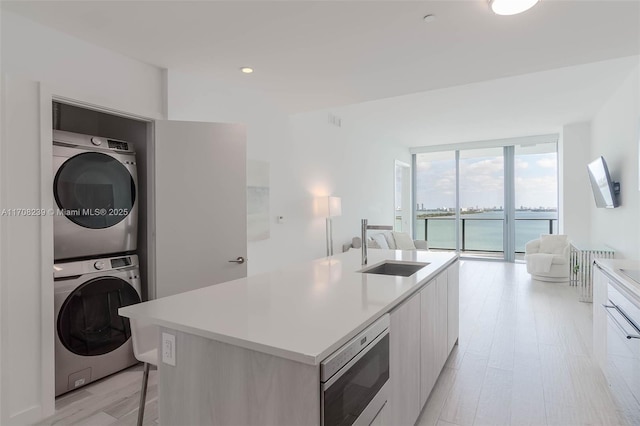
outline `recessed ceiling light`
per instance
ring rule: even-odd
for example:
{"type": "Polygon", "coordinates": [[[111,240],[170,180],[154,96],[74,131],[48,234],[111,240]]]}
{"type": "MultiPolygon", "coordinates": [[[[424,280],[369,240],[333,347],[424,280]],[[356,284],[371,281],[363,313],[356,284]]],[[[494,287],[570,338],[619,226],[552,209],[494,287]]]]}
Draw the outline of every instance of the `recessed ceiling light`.
{"type": "Polygon", "coordinates": [[[429,14],[423,17],[424,22],[429,23],[434,22],[436,20],[436,16],[432,14],[429,14]]]}
{"type": "Polygon", "coordinates": [[[254,69],[250,67],[244,67],[240,68],[241,72],[246,74],[250,74],[254,72],[254,69]]]}
{"type": "Polygon", "coordinates": [[[498,15],[513,15],[518,14],[530,9],[537,4],[539,0],[489,0],[489,4],[493,12],[498,15]]]}

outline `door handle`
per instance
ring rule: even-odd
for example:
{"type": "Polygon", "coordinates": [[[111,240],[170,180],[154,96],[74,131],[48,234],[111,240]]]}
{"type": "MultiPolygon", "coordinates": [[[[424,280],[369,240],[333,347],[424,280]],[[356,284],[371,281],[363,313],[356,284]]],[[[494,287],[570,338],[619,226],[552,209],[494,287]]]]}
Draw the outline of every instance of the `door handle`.
{"type": "Polygon", "coordinates": [[[245,263],[246,259],[244,257],[240,256],[236,258],[238,259],[233,260],[229,260],[228,262],[233,263],[241,264],[245,263]]]}
{"type": "Polygon", "coordinates": [[[640,335],[631,333],[628,332],[625,328],[608,310],[611,309],[617,312],[631,325],[634,330],[637,330],[635,326],[627,317],[621,309],[615,305],[607,305],[603,304],[602,306],[607,312],[609,318],[614,322],[617,327],[624,335],[628,339],[640,339],[640,335]]]}

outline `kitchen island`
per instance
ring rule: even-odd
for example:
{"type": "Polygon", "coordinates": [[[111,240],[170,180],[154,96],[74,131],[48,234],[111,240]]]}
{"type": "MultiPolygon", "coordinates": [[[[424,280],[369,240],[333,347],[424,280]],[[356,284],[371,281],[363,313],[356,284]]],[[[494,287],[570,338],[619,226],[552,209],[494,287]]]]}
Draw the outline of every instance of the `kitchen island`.
{"type": "Polygon", "coordinates": [[[320,402],[320,362],[387,313],[391,313],[390,340],[391,352],[389,380],[392,389],[386,424],[414,423],[453,345],[457,341],[458,325],[457,254],[415,251],[370,250],[369,266],[388,260],[429,263],[409,277],[361,273],[360,251],[352,250],[346,253],[271,272],[216,285],[119,309],[120,315],[159,326],[158,341],[165,332],[175,336],[175,366],[159,362],[159,417],[161,424],[276,424],[317,425],[321,423],[320,402]],[[436,338],[439,333],[441,343],[432,359],[420,359],[421,337],[436,338]],[[415,403],[410,415],[398,423],[398,419],[406,410],[407,399],[402,392],[415,403]],[[409,376],[406,371],[412,359],[415,367],[409,376]],[[416,382],[413,389],[404,380],[416,382]],[[428,288],[433,295],[433,301],[426,292],[428,288]]]}

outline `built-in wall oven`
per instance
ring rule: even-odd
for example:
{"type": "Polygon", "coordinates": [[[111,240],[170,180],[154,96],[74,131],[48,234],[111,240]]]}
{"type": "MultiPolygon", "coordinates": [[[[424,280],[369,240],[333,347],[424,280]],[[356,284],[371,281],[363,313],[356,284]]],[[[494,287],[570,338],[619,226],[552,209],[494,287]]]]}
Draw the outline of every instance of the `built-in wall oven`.
{"type": "Polygon", "coordinates": [[[389,359],[389,314],[382,317],[321,363],[321,424],[327,426],[370,425],[386,404],[388,397],[389,359]]]}

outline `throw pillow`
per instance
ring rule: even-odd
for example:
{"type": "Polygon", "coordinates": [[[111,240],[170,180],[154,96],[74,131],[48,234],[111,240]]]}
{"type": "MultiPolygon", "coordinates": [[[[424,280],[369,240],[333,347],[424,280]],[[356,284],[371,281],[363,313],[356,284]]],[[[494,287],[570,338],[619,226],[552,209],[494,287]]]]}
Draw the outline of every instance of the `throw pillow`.
{"type": "Polygon", "coordinates": [[[394,237],[397,249],[402,250],[415,250],[416,248],[413,240],[407,233],[401,232],[393,232],[393,237],[394,237]]]}
{"type": "Polygon", "coordinates": [[[385,231],[381,233],[383,234],[387,242],[388,248],[393,250],[397,249],[397,248],[393,233],[392,231],[385,231]]]}
{"type": "Polygon", "coordinates": [[[567,239],[567,235],[541,235],[540,242],[539,253],[556,254],[562,254],[568,243],[567,239]]]}
{"type": "Polygon", "coordinates": [[[372,240],[376,242],[381,249],[388,249],[390,248],[387,241],[385,237],[382,233],[379,233],[371,235],[372,240]]]}

